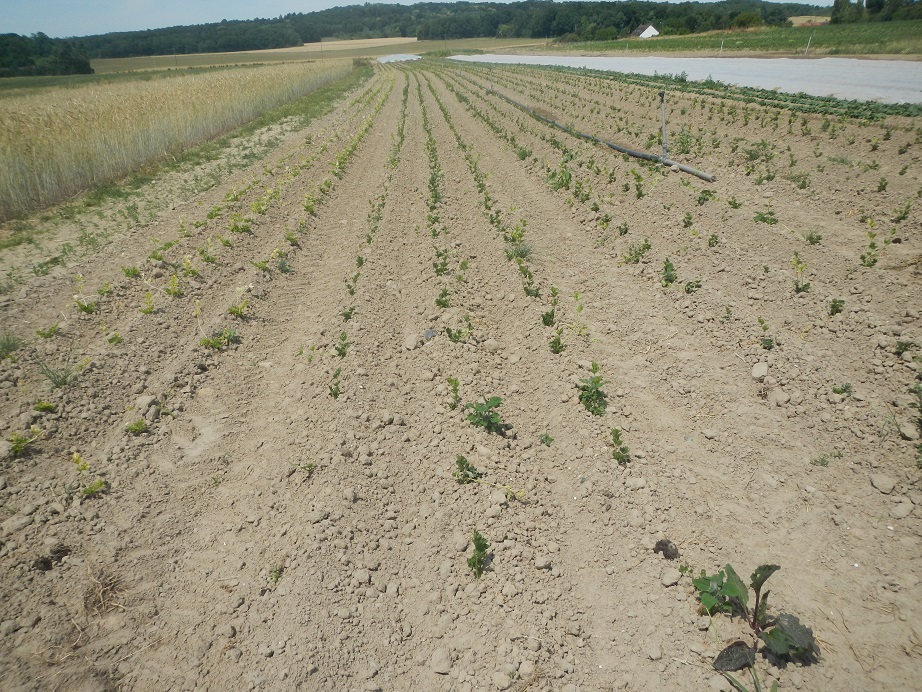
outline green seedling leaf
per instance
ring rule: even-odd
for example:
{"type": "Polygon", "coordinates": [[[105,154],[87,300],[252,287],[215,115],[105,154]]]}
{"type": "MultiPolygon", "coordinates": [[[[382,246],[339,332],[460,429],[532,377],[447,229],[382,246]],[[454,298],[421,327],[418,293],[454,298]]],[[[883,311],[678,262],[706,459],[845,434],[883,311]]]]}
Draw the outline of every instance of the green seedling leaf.
{"type": "Polygon", "coordinates": [[[773,628],[782,630],[787,639],[792,655],[800,657],[814,654],[816,650],[815,640],[812,629],[801,623],[798,617],[787,613],[781,613],[776,620],[777,627],[773,628]]]}
{"type": "Polygon", "coordinates": [[[758,566],[751,576],[751,588],[755,591],[759,591],[770,576],[782,568],[778,565],[769,564],[758,566]]]}
{"type": "Polygon", "coordinates": [[[789,657],[791,650],[790,642],[787,636],[778,626],[768,631],[759,634],[760,638],[776,656],[783,657],[789,657]]]}
{"type": "Polygon", "coordinates": [[[717,670],[723,672],[729,672],[741,670],[745,668],[752,667],[755,663],[755,654],[754,649],[742,641],[737,640],[721,651],[715,659],[712,665],[717,670]]]}
{"type": "Polygon", "coordinates": [[[726,579],[722,592],[726,597],[737,602],[744,613],[748,611],[748,605],[749,593],[747,588],[730,564],[725,565],[726,579]]]}

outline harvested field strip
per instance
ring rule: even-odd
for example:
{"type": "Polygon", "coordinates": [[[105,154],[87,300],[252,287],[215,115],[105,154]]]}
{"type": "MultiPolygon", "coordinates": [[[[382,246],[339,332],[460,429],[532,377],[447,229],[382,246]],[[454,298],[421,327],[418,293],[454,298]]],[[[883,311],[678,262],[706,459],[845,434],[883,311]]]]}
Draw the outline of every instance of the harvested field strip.
{"type": "Polygon", "coordinates": [[[877,123],[794,113],[684,93],[668,95],[669,141],[692,165],[717,172],[713,185],[624,157],[534,120],[499,97],[500,93],[596,132],[657,145],[658,101],[649,88],[560,73],[421,62],[383,69],[316,123],[287,133],[275,154],[145,225],[110,231],[118,241],[28,279],[27,290],[0,298],[4,357],[0,362],[0,434],[10,442],[0,499],[9,512],[0,536],[0,596],[12,612],[0,643],[1,679],[14,689],[48,674],[70,689],[99,682],[143,689],[201,688],[410,690],[718,689],[711,661],[731,640],[756,641],[742,618],[702,614],[693,575],[779,563],[769,612],[792,612],[813,629],[821,654],[813,663],[754,660],[760,679],[803,689],[918,688],[922,680],[903,644],[914,641],[919,486],[912,387],[919,380],[919,294],[915,125],[896,117],[877,123]],[[675,562],[653,549],[666,538],[679,548],[675,562]],[[54,387],[48,365],[72,378],[54,387]]]}

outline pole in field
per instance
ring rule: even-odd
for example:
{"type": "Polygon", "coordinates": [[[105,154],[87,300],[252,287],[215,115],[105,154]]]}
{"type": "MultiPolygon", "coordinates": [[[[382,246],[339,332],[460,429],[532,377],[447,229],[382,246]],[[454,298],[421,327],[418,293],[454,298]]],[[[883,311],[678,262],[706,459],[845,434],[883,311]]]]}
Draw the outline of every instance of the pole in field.
{"type": "Polygon", "coordinates": [[[665,90],[658,92],[661,99],[662,136],[662,159],[667,159],[667,139],[666,122],[665,99],[665,90]]]}

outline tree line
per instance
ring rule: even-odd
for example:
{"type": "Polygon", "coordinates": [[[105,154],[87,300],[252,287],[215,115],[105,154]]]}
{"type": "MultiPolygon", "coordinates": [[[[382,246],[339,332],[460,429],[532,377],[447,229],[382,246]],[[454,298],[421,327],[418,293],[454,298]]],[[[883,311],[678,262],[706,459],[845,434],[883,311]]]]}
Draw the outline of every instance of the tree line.
{"type": "Polygon", "coordinates": [[[868,21],[886,21],[922,19],[922,0],[856,0],[855,4],[849,0],[835,0],[831,16],[831,23],[835,24],[846,23],[854,23],[868,21]]]}
{"type": "Polygon", "coordinates": [[[0,77],[81,74],[93,74],[88,57],[70,41],[51,38],[41,32],[29,37],[12,34],[0,34],[0,77]]]}
{"type": "MultiPolygon", "coordinates": [[[[760,25],[785,25],[790,16],[828,14],[829,9],[801,3],[767,3],[760,0],[725,0],[711,3],[689,2],[678,3],[637,1],[611,2],[554,2],[550,0],[528,0],[509,4],[490,2],[419,3],[412,5],[378,4],[370,3],[307,13],[293,13],[275,18],[235,21],[78,37],[63,41],[38,34],[30,38],[10,34],[5,37],[6,50],[14,56],[8,60],[0,42],[0,69],[47,70],[56,65],[64,71],[84,56],[91,59],[159,55],[239,51],[293,47],[327,38],[345,39],[393,37],[414,37],[424,40],[488,37],[511,38],[561,38],[565,40],[611,40],[630,35],[640,24],[653,24],[664,36],[760,25]],[[34,48],[31,62],[23,56],[28,46],[34,48]],[[47,54],[49,44],[55,57],[47,54]]],[[[867,0],[882,3],[914,3],[918,0],[867,0]]],[[[50,72],[36,71],[31,74],[45,74],[50,72]]]]}

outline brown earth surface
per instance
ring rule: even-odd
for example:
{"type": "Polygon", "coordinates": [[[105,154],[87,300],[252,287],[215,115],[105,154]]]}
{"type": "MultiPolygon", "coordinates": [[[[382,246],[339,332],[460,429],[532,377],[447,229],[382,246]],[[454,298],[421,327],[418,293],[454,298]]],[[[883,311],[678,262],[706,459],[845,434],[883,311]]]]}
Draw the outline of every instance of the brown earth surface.
{"type": "Polygon", "coordinates": [[[48,225],[38,241],[0,256],[11,283],[0,297],[0,332],[24,341],[0,366],[0,435],[34,440],[19,451],[1,441],[0,674],[3,689],[531,690],[730,690],[710,662],[733,639],[755,640],[740,618],[702,616],[690,576],[732,564],[745,582],[756,565],[775,563],[769,613],[792,612],[813,629],[820,654],[814,663],[787,663],[758,651],[758,676],[786,690],[922,689],[920,489],[913,395],[921,348],[919,123],[900,117],[877,123],[796,113],[682,93],[668,94],[671,157],[717,176],[715,184],[628,158],[539,123],[489,89],[625,146],[656,150],[660,102],[654,89],[541,70],[414,64],[378,69],[370,81],[308,127],[285,123],[235,145],[228,158],[255,157],[243,170],[220,162],[163,177],[123,201],[48,225]],[[464,404],[500,396],[501,435],[470,424],[464,404]],[[580,402],[592,363],[598,363],[608,404],[594,416],[580,402]],[[475,530],[490,543],[481,579],[468,568],[475,530]],[[453,476],[459,454],[484,475],[464,485],[453,476]],[[613,459],[612,428],[618,428],[630,459],[613,459]],[[661,538],[678,546],[675,561],[653,550],[661,538]],[[635,264],[626,260],[645,238],[651,247],[635,264]],[[679,278],[662,285],[667,257],[679,278]],[[503,239],[524,229],[524,248],[503,239]]]}

